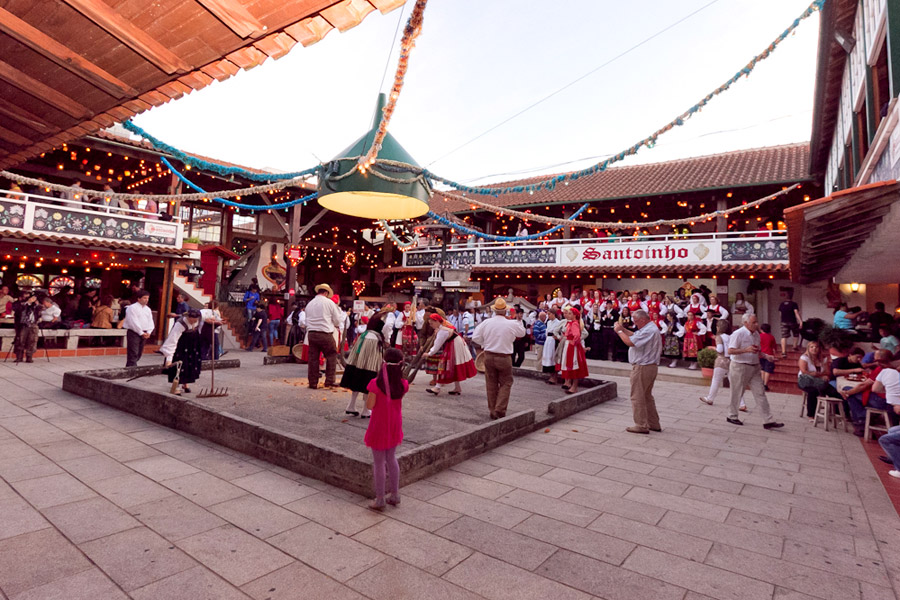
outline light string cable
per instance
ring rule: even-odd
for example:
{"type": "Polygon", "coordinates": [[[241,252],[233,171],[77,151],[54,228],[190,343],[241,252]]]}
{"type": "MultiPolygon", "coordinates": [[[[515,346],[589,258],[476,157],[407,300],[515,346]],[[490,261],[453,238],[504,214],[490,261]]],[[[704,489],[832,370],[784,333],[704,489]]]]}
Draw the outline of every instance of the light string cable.
{"type": "Polygon", "coordinates": [[[411,52],[421,31],[427,0],[417,0],[405,26],[401,41],[400,54],[392,88],[383,112],[379,125],[369,149],[358,159],[358,169],[362,174],[373,165],[380,150],[403,86],[411,52]]]}
{"type": "Polygon", "coordinates": [[[459,224],[451,221],[445,217],[429,210],[428,216],[445,225],[449,226],[453,229],[491,241],[511,242],[537,240],[568,226],[582,226],[580,222],[574,221],[589,207],[589,203],[584,203],[572,216],[567,219],[560,219],[561,223],[542,232],[521,236],[506,236],[484,233],[459,224]]]}
{"type": "MultiPolygon", "coordinates": [[[[666,125],[624,151],[582,170],[557,175],[532,184],[500,187],[471,187],[435,174],[427,169],[420,170],[429,178],[467,193],[482,195],[496,195],[528,192],[532,194],[536,191],[555,189],[557,184],[592,175],[605,170],[612,164],[637,153],[642,147],[651,148],[656,144],[658,138],[678,126],[683,126],[687,120],[699,112],[715,97],[730,89],[741,77],[748,77],[757,65],[771,55],[784,39],[788,37],[803,21],[822,8],[827,0],[814,0],[801,15],[794,20],[766,49],[752,58],[750,62],[725,82],[666,125]]],[[[417,169],[410,168],[411,172],[421,172],[417,169]]]]}
{"type": "MultiPolygon", "coordinates": [[[[304,204],[318,197],[318,193],[316,193],[289,201],[267,205],[254,205],[236,202],[217,197],[211,197],[212,200],[228,206],[254,211],[280,209],[304,204]]],[[[192,189],[204,194],[209,193],[188,179],[169,162],[165,157],[161,157],[161,160],[172,173],[181,181],[192,189]]]]}
{"type": "MultiPolygon", "coordinates": [[[[565,219],[528,213],[497,206],[470,198],[448,193],[443,194],[458,200],[477,205],[490,210],[525,220],[562,226],[571,225],[580,228],[629,229],[686,224],[708,220],[716,217],[725,216],[759,206],[786,194],[800,187],[801,183],[796,183],[777,192],[750,202],[727,209],[715,211],[695,216],[676,219],[644,222],[629,222],[625,223],[615,222],[580,221],[573,224],[570,219],[565,219]]],[[[530,239],[531,235],[527,238],[518,239],[530,239]]]]}
{"type": "MultiPolygon", "coordinates": [[[[209,197],[209,193],[167,194],[138,194],[101,191],[50,183],[43,180],[24,176],[4,170],[0,172],[1,177],[23,184],[59,192],[68,192],[81,195],[96,196],[101,196],[105,198],[131,201],[150,198],[156,201],[181,201],[202,200],[209,197]]],[[[301,185],[309,175],[292,180],[286,180],[264,185],[216,192],[219,196],[227,198],[232,197],[267,193],[271,191],[279,191],[288,187],[301,185]]],[[[254,205],[245,205],[259,210],[261,207],[254,205]]],[[[265,210],[272,207],[266,205],[265,210]]]]}
{"type": "Polygon", "coordinates": [[[129,118],[121,123],[124,128],[147,140],[156,149],[170,154],[183,163],[195,168],[215,173],[227,177],[237,176],[257,182],[266,182],[288,180],[314,175],[320,170],[321,164],[295,173],[257,173],[241,167],[224,165],[217,162],[209,161],[192,156],[156,138],[134,123],[129,118]]]}

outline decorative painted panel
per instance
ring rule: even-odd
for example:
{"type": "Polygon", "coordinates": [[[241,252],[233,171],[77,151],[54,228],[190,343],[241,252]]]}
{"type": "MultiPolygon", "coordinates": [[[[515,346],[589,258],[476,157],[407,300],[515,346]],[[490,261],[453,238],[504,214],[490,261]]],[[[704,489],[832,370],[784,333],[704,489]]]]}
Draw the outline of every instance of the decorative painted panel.
{"type": "Polygon", "coordinates": [[[557,259],[557,251],[555,247],[544,247],[511,247],[480,250],[480,264],[484,265],[491,264],[555,264],[557,259]]]}
{"type": "Polygon", "coordinates": [[[108,213],[83,211],[57,207],[40,206],[35,208],[31,231],[70,235],[86,236],[105,239],[150,244],[156,244],[176,247],[178,242],[178,226],[173,223],[139,219],[108,213]]]}
{"type": "Polygon", "coordinates": [[[783,240],[765,240],[761,241],[748,240],[744,241],[722,242],[722,262],[754,261],[785,261],[789,260],[787,242],[783,240]]]}
{"type": "Polygon", "coordinates": [[[23,204],[14,202],[0,200],[0,227],[11,229],[23,229],[25,226],[25,208],[23,204]]]}

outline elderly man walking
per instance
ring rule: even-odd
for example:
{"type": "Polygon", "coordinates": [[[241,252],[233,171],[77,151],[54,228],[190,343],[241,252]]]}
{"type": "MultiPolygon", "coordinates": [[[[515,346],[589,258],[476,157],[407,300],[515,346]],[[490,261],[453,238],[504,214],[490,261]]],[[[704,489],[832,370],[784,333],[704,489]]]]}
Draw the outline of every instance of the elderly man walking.
{"type": "Polygon", "coordinates": [[[334,333],[342,329],[344,321],[344,314],[331,298],[334,294],[329,284],[320,284],[315,287],[316,297],[309,302],[306,307],[306,322],[309,347],[308,354],[308,382],[310,390],[318,387],[320,354],[324,355],[326,363],[326,369],[324,387],[331,387],[335,385],[335,377],[337,349],[334,333]]]}
{"type": "Polygon", "coordinates": [[[477,325],[473,334],[473,342],[481,347],[484,352],[485,377],[488,406],[491,420],[505,417],[509,400],[510,392],[513,381],[512,370],[512,361],[513,345],[516,339],[524,336],[526,332],[521,320],[506,318],[507,304],[503,298],[497,298],[493,305],[494,316],[477,325]]]}
{"type": "Polygon", "coordinates": [[[636,331],[630,331],[617,322],[614,326],[614,330],[622,341],[629,347],[628,357],[633,369],[630,378],[634,425],[626,428],[627,433],[647,434],[651,431],[658,432],[662,431],[652,391],[658,371],[658,366],[662,349],[662,340],[659,329],[644,310],[636,310],[632,316],[636,331]]]}
{"type": "MultiPolygon", "coordinates": [[[[738,417],[740,399],[748,385],[763,416],[765,429],[770,429],[784,427],[783,423],[776,422],[772,416],[762,380],[760,362],[760,339],[758,319],[756,315],[745,313],[742,318],[743,326],[731,335],[727,352],[730,357],[729,379],[731,387],[731,401],[727,421],[735,425],[744,425],[738,417]]],[[[763,358],[774,362],[774,355],[763,354],[763,358]]]]}

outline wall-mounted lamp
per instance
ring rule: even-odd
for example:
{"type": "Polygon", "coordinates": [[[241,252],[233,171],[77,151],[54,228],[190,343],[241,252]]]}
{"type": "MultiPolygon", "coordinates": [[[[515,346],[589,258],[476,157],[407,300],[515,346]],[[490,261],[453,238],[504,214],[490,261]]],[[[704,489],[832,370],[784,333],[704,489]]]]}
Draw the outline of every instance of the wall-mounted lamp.
{"type": "Polygon", "coordinates": [[[850,286],[851,291],[855,293],[859,291],[860,285],[859,283],[851,283],[850,286]]]}

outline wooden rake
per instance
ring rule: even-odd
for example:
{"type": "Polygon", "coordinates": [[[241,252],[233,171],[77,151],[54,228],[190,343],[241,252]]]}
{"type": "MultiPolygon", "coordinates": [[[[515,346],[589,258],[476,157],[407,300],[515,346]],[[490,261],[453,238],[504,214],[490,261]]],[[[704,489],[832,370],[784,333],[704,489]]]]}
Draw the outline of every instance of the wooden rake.
{"type": "Polygon", "coordinates": [[[212,330],[211,351],[211,383],[210,388],[204,388],[197,394],[196,398],[202,398],[223,397],[228,396],[228,388],[226,387],[216,389],[214,379],[217,348],[215,342],[215,325],[210,329],[212,330]]]}

